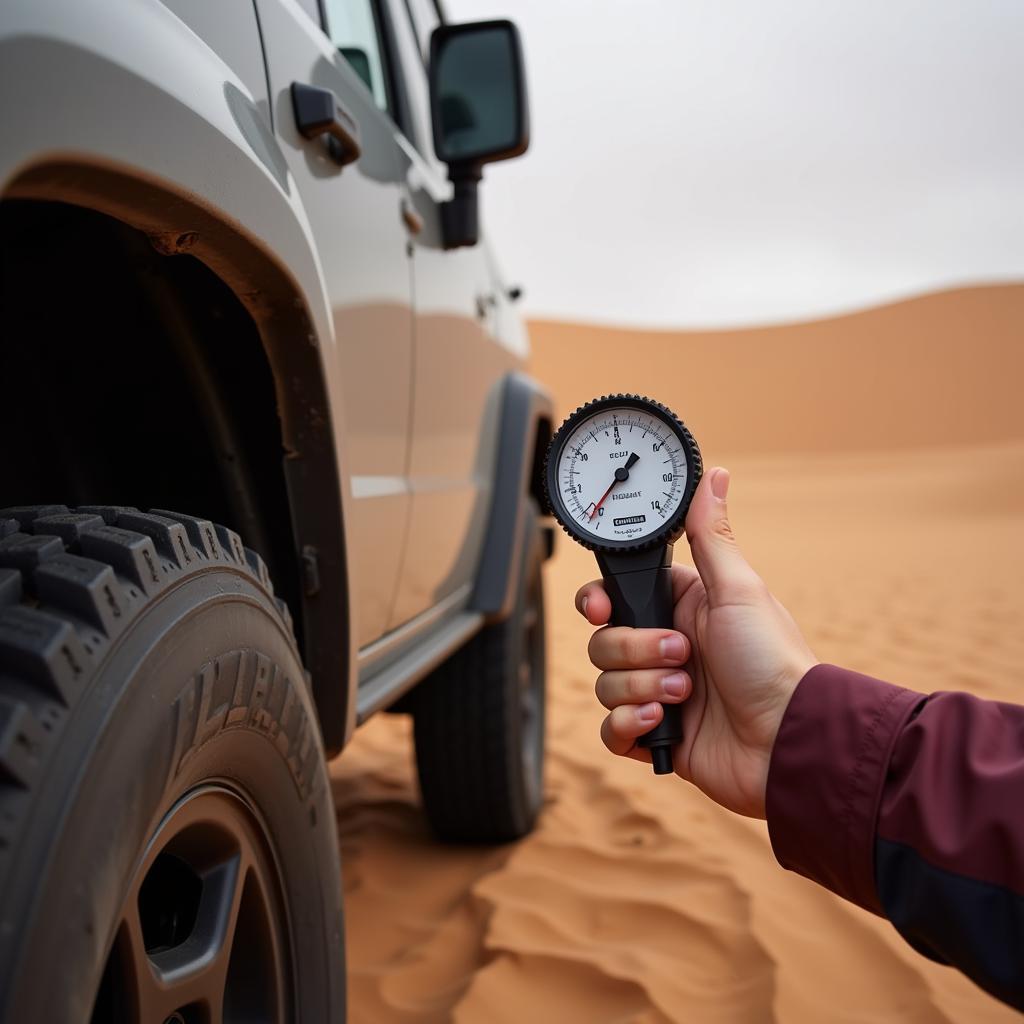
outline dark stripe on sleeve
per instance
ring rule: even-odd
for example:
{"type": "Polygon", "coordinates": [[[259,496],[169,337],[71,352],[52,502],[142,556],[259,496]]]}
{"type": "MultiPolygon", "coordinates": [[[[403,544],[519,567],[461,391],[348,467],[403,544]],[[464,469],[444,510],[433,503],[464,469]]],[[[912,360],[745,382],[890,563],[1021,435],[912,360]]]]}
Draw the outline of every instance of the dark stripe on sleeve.
{"type": "Polygon", "coordinates": [[[928,864],[914,848],[879,838],[875,848],[876,881],[883,910],[904,939],[922,954],[958,968],[988,993],[1024,1012],[1024,898],[1004,887],[966,877],[928,864]]]}
{"type": "Polygon", "coordinates": [[[913,847],[929,863],[952,873],[1007,888],[1024,897],[1024,707],[980,699],[968,693],[939,693],[932,695],[902,730],[894,747],[879,813],[877,832],[879,838],[913,847]]]}

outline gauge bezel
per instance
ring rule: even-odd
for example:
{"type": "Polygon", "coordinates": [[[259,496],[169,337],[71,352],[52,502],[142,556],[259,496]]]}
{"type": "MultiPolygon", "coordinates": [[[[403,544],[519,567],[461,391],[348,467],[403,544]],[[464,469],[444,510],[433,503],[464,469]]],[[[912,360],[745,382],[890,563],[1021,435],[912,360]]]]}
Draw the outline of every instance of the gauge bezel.
{"type": "Polygon", "coordinates": [[[696,441],[684,423],[671,409],[653,399],[635,394],[615,394],[600,397],[579,407],[569,415],[554,434],[546,452],[543,475],[544,495],[548,510],[572,539],[591,551],[620,552],[643,551],[674,542],[682,535],[689,507],[702,475],[702,457],[696,441]],[[621,541],[601,540],[576,525],[574,517],[568,515],[561,498],[557,475],[559,462],[564,445],[581,421],[607,409],[623,407],[634,408],[657,417],[667,424],[679,441],[687,465],[687,481],[677,509],[660,529],[636,541],[621,541]]]}

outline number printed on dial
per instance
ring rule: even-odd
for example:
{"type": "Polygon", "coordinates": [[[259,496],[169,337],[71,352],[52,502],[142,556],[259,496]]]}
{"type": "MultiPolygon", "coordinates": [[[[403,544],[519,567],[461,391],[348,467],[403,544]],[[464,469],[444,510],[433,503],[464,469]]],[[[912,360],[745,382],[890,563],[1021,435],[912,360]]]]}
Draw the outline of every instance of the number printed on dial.
{"type": "Polygon", "coordinates": [[[602,410],[581,422],[565,441],[559,456],[558,477],[560,496],[567,511],[579,527],[598,538],[615,541],[636,541],[660,530],[677,510],[687,485],[687,463],[679,435],[658,416],[627,406],[602,410]]]}

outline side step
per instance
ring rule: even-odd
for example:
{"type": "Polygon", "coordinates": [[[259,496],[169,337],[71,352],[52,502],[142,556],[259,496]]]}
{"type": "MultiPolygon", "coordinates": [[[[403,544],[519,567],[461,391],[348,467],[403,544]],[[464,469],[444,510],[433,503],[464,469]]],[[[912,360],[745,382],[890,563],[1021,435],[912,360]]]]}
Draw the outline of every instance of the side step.
{"type": "Polygon", "coordinates": [[[452,618],[408,652],[360,684],[357,696],[357,725],[362,724],[374,713],[393,704],[425,676],[474,635],[483,626],[484,618],[481,612],[464,611],[452,618]]]}

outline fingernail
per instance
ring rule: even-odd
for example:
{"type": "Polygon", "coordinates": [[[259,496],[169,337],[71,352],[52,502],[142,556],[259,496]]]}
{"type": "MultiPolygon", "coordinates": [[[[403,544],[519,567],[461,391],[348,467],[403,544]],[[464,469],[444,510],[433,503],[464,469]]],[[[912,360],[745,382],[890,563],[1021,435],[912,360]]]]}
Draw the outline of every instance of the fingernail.
{"type": "Polygon", "coordinates": [[[589,596],[583,596],[581,603],[581,608],[583,616],[586,617],[587,613],[587,609],[589,601],[589,596]]]}
{"type": "Polygon", "coordinates": [[[686,682],[686,675],[679,673],[675,673],[663,678],[662,683],[662,689],[668,695],[679,697],[683,694],[686,682]]]}
{"type": "Polygon", "coordinates": [[[638,719],[642,721],[649,722],[653,721],[658,717],[659,705],[656,703],[649,703],[636,708],[636,712],[638,719]]]}
{"type": "Polygon", "coordinates": [[[724,469],[719,469],[713,475],[711,481],[711,487],[714,497],[720,500],[725,500],[729,489],[730,477],[728,470],[724,469]]]}
{"type": "Polygon", "coordinates": [[[679,661],[683,660],[685,653],[684,641],[681,635],[676,634],[671,636],[663,638],[660,642],[660,653],[662,658],[666,660],[679,661]]]}

